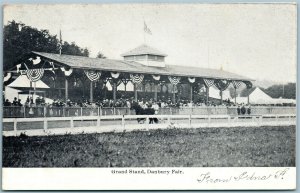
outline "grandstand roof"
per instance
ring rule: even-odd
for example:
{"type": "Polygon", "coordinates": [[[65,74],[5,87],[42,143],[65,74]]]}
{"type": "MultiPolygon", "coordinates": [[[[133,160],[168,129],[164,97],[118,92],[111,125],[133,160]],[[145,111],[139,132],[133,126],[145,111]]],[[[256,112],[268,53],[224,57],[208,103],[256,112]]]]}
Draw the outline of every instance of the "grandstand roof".
{"type": "Polygon", "coordinates": [[[142,55],[148,54],[162,56],[167,56],[167,55],[163,53],[158,50],[147,45],[143,44],[138,47],[123,54],[120,56],[125,56],[142,55]]]}
{"type": "Polygon", "coordinates": [[[197,77],[218,79],[239,80],[249,81],[253,81],[252,79],[229,72],[221,70],[203,68],[182,66],[168,65],[164,67],[156,67],[146,66],[140,63],[132,61],[115,60],[109,59],[91,58],[82,56],[66,55],[62,54],[62,55],[50,53],[36,52],[32,52],[32,53],[41,57],[55,62],[63,66],[67,66],[72,68],[83,69],[92,69],[97,70],[118,72],[137,73],[149,74],[164,75],[180,76],[189,77],[197,77]]]}

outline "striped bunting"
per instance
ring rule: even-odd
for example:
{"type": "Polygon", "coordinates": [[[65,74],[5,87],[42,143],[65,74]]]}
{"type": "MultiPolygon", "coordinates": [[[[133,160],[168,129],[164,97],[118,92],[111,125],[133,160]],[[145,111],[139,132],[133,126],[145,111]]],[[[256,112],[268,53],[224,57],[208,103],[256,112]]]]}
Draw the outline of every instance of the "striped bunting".
{"type": "Polygon", "coordinates": [[[90,80],[90,81],[94,82],[92,81],[97,81],[100,77],[101,76],[101,72],[92,70],[84,70],[84,72],[86,75],[90,80]]]}
{"type": "Polygon", "coordinates": [[[152,75],[152,78],[157,81],[161,80],[160,79],[160,75],[152,75]]]}
{"type": "Polygon", "coordinates": [[[205,85],[207,88],[213,86],[214,82],[214,80],[210,79],[206,79],[204,78],[203,80],[205,85]]]}
{"type": "Polygon", "coordinates": [[[7,76],[4,76],[4,82],[8,81],[11,77],[11,72],[9,72],[5,75],[7,76]]]}
{"type": "Polygon", "coordinates": [[[180,77],[172,76],[168,76],[168,78],[171,84],[173,85],[177,85],[179,83],[181,78],[180,77]]]}
{"type": "Polygon", "coordinates": [[[215,82],[214,80],[214,85],[221,91],[223,91],[227,89],[230,84],[230,81],[226,80],[216,80],[215,82]]]}
{"type": "Polygon", "coordinates": [[[143,83],[142,82],[144,78],[144,75],[143,74],[137,75],[139,74],[130,74],[130,78],[132,82],[132,83],[137,84],[143,83]]]}
{"type": "Polygon", "coordinates": [[[31,82],[35,82],[39,80],[43,77],[44,73],[44,69],[40,68],[42,69],[30,69],[26,70],[26,74],[28,78],[31,82]]]}
{"type": "Polygon", "coordinates": [[[241,81],[232,81],[232,84],[235,89],[239,88],[241,84],[241,81]]]}
{"type": "Polygon", "coordinates": [[[250,81],[244,81],[242,82],[246,85],[247,89],[253,88],[251,87],[253,86],[252,83],[250,81]]]}
{"type": "Polygon", "coordinates": [[[119,77],[120,73],[116,72],[111,72],[111,77],[115,79],[117,79],[119,77]]]}
{"type": "MultiPolygon", "coordinates": [[[[72,73],[73,72],[73,69],[70,68],[69,70],[67,70],[64,67],[61,67],[61,69],[64,72],[65,76],[70,76],[72,73]]],[[[51,70],[55,74],[54,70],[53,69],[51,70]],[[53,71],[52,70],[53,70],[53,71]]]]}
{"type": "Polygon", "coordinates": [[[196,77],[188,77],[188,80],[190,83],[194,83],[196,79],[194,78],[196,77]]]}

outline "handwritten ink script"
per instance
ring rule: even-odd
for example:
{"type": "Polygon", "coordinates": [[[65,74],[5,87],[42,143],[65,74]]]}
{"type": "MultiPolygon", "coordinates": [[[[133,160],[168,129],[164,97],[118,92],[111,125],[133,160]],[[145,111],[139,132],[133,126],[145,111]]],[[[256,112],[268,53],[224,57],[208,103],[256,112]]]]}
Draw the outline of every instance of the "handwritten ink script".
{"type": "Polygon", "coordinates": [[[143,174],[141,175],[150,174],[155,174],[170,175],[183,174],[185,173],[181,170],[177,169],[168,170],[152,169],[126,169],[120,170],[114,169],[110,171],[112,172],[110,173],[115,174],[143,174]]]}
{"type": "Polygon", "coordinates": [[[225,178],[220,178],[213,176],[210,173],[210,172],[200,174],[200,175],[197,180],[200,183],[227,183],[235,181],[235,182],[242,181],[266,181],[272,179],[284,179],[284,177],[287,173],[289,169],[290,168],[286,168],[277,171],[273,173],[263,174],[258,174],[255,172],[248,172],[246,171],[241,173],[237,175],[232,175],[225,178]]]}

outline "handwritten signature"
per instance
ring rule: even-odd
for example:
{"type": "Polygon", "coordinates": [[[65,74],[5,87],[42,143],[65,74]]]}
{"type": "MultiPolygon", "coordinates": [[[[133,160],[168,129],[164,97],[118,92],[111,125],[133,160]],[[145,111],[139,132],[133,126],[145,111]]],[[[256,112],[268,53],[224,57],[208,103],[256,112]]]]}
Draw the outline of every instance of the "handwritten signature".
{"type": "Polygon", "coordinates": [[[268,174],[264,175],[260,175],[255,172],[249,173],[251,172],[242,172],[241,174],[234,176],[232,175],[226,178],[219,178],[213,177],[210,173],[210,172],[200,174],[200,175],[197,180],[200,183],[226,183],[234,181],[241,181],[245,180],[250,181],[264,181],[268,180],[272,178],[277,179],[283,179],[285,174],[288,172],[289,168],[284,168],[286,169],[279,170],[273,173],[268,174]]]}

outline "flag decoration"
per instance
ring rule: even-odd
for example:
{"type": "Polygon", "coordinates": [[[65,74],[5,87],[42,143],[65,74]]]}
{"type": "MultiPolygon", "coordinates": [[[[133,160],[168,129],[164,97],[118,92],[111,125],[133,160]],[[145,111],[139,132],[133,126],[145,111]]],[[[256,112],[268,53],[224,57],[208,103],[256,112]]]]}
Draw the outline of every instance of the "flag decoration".
{"type": "Polygon", "coordinates": [[[144,78],[144,75],[143,74],[137,75],[139,74],[130,74],[130,81],[131,79],[132,83],[137,84],[143,83],[142,82],[144,78]]]}
{"type": "Polygon", "coordinates": [[[171,84],[176,85],[179,83],[181,78],[180,77],[172,76],[168,76],[168,78],[171,84]]]}
{"type": "Polygon", "coordinates": [[[88,78],[89,80],[93,82],[93,81],[97,81],[100,77],[101,76],[101,72],[92,70],[84,70],[84,72],[88,78]]]}
{"type": "Polygon", "coordinates": [[[152,75],[152,77],[155,81],[159,81],[160,79],[160,75],[152,75]]]}
{"type": "Polygon", "coordinates": [[[26,74],[28,78],[31,82],[35,82],[39,80],[43,77],[44,71],[44,69],[42,68],[38,69],[28,69],[26,70],[26,74]]]}
{"type": "Polygon", "coordinates": [[[111,72],[111,77],[115,79],[117,79],[119,77],[120,73],[116,72],[111,72]]]}
{"type": "Polygon", "coordinates": [[[11,72],[8,72],[4,77],[4,82],[8,81],[11,77],[11,72]]]}
{"type": "Polygon", "coordinates": [[[152,35],[152,32],[151,31],[146,24],[145,20],[144,23],[144,32],[148,33],[148,34],[152,35]]]}
{"type": "Polygon", "coordinates": [[[250,81],[244,81],[242,82],[246,85],[247,89],[253,88],[251,87],[253,86],[252,83],[250,81]]]}
{"type": "Polygon", "coordinates": [[[20,72],[21,64],[18,64],[16,65],[17,69],[17,73],[19,73],[20,72]]]}
{"type": "Polygon", "coordinates": [[[203,80],[205,85],[207,88],[213,86],[214,82],[214,80],[210,79],[206,79],[204,78],[203,80]]]}
{"type": "Polygon", "coordinates": [[[214,84],[220,91],[223,91],[227,89],[230,84],[230,81],[226,80],[216,80],[215,79],[214,84]]]}
{"type": "Polygon", "coordinates": [[[191,83],[195,83],[195,79],[196,81],[195,77],[188,77],[188,81],[191,83]]]}
{"type": "Polygon", "coordinates": [[[241,81],[232,81],[232,84],[235,89],[239,88],[241,84],[241,81]]]}
{"type": "MultiPolygon", "coordinates": [[[[61,70],[64,72],[65,76],[70,76],[72,74],[73,70],[74,69],[69,68],[71,69],[67,70],[63,67],[61,67],[61,70]]],[[[53,70],[53,72],[54,72],[54,71],[53,70]]]]}

